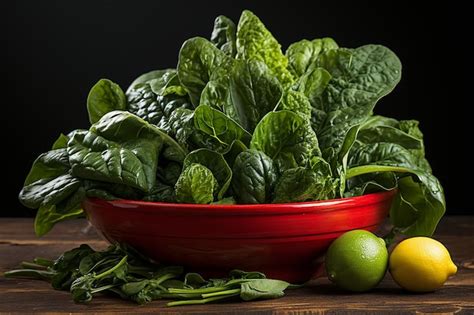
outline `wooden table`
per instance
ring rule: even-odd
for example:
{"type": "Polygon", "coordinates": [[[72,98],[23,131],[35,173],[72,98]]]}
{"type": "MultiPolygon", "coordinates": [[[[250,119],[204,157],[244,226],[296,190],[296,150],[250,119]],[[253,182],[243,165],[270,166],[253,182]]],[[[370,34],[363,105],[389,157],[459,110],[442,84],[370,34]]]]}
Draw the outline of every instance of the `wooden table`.
{"type": "MultiPolygon", "coordinates": [[[[135,313],[174,314],[182,313],[199,314],[331,314],[336,313],[351,314],[378,313],[382,312],[391,314],[440,313],[474,314],[474,216],[466,217],[444,217],[435,237],[448,247],[459,270],[457,275],[448,281],[442,289],[434,293],[422,294],[409,294],[398,288],[388,274],[382,283],[375,289],[368,293],[354,294],[343,292],[337,289],[325,279],[314,280],[307,288],[288,291],[287,296],[281,299],[241,303],[236,302],[197,306],[188,306],[176,308],[166,308],[163,301],[156,301],[144,306],[140,306],[117,298],[102,296],[95,298],[90,305],[74,304],[68,292],[53,290],[48,283],[32,280],[7,279],[0,276],[0,313],[22,313],[26,312],[49,313],[122,313],[126,314],[135,313]]],[[[0,273],[18,266],[19,262],[37,257],[55,258],[64,251],[77,246],[82,243],[87,243],[96,248],[104,248],[107,244],[91,229],[86,233],[88,223],[82,220],[72,221],[60,224],[49,234],[42,238],[36,238],[33,233],[33,221],[29,219],[0,219],[0,273]]]]}

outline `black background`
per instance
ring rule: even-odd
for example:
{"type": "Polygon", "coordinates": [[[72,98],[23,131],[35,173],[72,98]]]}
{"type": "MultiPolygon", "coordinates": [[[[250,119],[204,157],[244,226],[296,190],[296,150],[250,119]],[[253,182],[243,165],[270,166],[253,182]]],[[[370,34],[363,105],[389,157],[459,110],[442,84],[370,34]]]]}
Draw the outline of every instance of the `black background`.
{"type": "Polygon", "coordinates": [[[16,1],[1,2],[1,61],[2,65],[1,128],[1,165],[3,192],[0,216],[26,216],[35,213],[20,205],[16,198],[31,164],[38,154],[48,150],[59,133],[79,128],[89,128],[85,103],[89,88],[100,78],[109,78],[118,83],[125,89],[136,76],[147,71],[175,66],[179,49],[183,41],[194,36],[209,37],[215,16],[223,13],[237,22],[241,11],[247,7],[259,16],[285,49],[292,42],[305,38],[309,39],[326,36],[334,37],[341,46],[354,47],[369,43],[379,43],[387,46],[397,53],[403,64],[402,80],[394,92],[380,102],[375,109],[377,113],[401,119],[418,119],[425,134],[427,156],[446,191],[449,214],[469,213],[468,205],[471,155],[468,151],[472,126],[467,123],[472,115],[467,112],[473,101],[467,97],[473,82],[467,79],[473,51],[465,46],[473,37],[468,30],[467,9],[450,2],[450,7],[410,3],[403,5],[396,1],[346,1],[188,1],[16,1]]]}

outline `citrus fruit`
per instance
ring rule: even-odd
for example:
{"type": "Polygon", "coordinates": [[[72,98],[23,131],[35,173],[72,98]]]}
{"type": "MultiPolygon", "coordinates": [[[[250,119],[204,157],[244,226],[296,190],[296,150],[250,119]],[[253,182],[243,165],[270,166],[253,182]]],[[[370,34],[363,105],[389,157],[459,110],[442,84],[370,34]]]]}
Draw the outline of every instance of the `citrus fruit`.
{"type": "Polygon", "coordinates": [[[357,292],[361,292],[369,290],[376,286],[383,278],[387,269],[388,259],[388,252],[384,240],[378,237],[372,233],[364,230],[354,230],[345,233],[335,240],[330,246],[327,252],[325,261],[326,271],[329,279],[338,286],[344,289],[357,292]]]}
{"type": "Polygon", "coordinates": [[[445,283],[449,276],[456,274],[457,270],[456,266],[452,261],[449,253],[445,246],[436,240],[426,237],[415,237],[404,240],[395,247],[390,256],[389,262],[391,274],[396,283],[406,290],[417,292],[428,292],[433,291],[439,288],[445,283]]]}

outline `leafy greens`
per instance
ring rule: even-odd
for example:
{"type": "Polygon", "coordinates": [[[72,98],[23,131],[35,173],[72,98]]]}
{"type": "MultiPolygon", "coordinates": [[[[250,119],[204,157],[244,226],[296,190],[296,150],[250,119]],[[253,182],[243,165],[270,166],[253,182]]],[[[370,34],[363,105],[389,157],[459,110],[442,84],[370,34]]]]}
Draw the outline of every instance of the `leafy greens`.
{"type": "MultiPolygon", "coordinates": [[[[303,40],[291,44],[285,52],[272,34],[252,12],[244,10],[237,24],[225,16],[216,17],[210,40],[200,37],[187,39],[179,52],[177,68],[150,71],[136,78],[125,92],[114,82],[103,78],[93,86],[87,98],[87,109],[91,126],[88,130],[77,130],[59,137],[50,151],[42,154],[35,160],[18,198],[27,207],[38,209],[34,227],[38,236],[47,233],[55,223],[82,215],[81,202],[85,197],[140,199],[150,201],[214,204],[225,203],[283,203],[348,197],[385,190],[398,190],[389,215],[396,231],[408,235],[431,235],[445,211],[444,192],[426,159],[422,133],[416,120],[400,120],[374,115],[375,105],[397,85],[401,78],[401,62],[391,50],[381,45],[366,45],[356,48],[343,48],[331,38],[303,40]]],[[[261,290],[257,282],[241,286],[241,298],[252,299],[252,290],[261,290]]],[[[81,300],[95,279],[85,279],[75,287],[81,300]]],[[[150,286],[149,281],[135,286],[150,286]]]]}

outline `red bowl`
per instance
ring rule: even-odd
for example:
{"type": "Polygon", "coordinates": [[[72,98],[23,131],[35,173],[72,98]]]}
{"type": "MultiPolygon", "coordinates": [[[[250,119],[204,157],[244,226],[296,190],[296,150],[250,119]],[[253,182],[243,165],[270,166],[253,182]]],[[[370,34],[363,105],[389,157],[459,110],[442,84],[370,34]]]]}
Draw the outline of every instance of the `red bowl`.
{"type": "Polygon", "coordinates": [[[189,270],[199,272],[207,276],[224,276],[230,269],[254,270],[261,271],[269,277],[300,283],[310,279],[321,265],[321,258],[332,241],[344,232],[355,229],[375,231],[387,216],[395,191],[388,191],[356,197],[322,201],[280,204],[238,205],[209,205],[181,204],[123,200],[106,201],[99,199],[86,199],[82,205],[92,225],[111,242],[125,242],[155,260],[160,262],[185,266],[189,270]]]}

